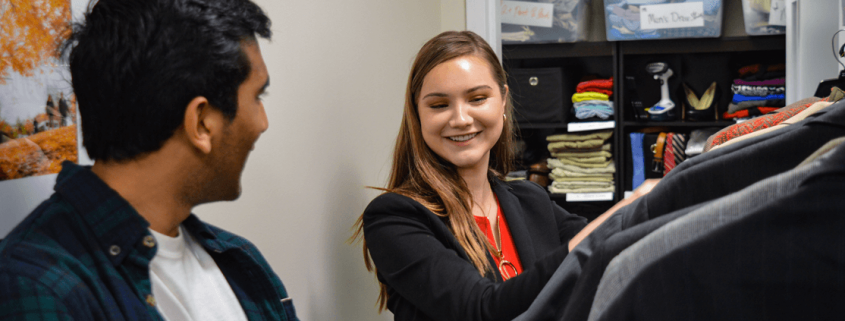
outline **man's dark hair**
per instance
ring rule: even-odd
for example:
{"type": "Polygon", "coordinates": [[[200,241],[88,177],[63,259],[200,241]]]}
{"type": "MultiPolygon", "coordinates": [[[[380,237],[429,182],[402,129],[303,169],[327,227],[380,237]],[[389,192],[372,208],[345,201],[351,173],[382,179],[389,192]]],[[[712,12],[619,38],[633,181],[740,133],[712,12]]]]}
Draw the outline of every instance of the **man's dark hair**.
{"type": "Polygon", "coordinates": [[[158,150],[182,123],[187,104],[197,96],[205,97],[230,120],[235,117],[237,110],[237,90],[250,73],[251,65],[241,46],[244,42],[255,41],[255,34],[267,39],[271,37],[270,20],[257,5],[248,0],[100,0],[86,15],[85,22],[75,25],[73,34],[63,48],[70,51],[69,59],[72,82],[82,119],[83,142],[91,159],[120,161],[158,150]]]}

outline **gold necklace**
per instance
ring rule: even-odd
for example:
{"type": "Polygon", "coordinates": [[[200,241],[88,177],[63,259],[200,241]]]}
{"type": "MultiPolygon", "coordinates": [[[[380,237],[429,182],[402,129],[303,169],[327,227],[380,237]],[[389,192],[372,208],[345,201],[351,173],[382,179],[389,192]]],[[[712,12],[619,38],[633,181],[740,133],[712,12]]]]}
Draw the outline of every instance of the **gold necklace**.
{"type": "Polygon", "coordinates": [[[502,277],[505,281],[519,274],[514,264],[504,258],[503,253],[503,249],[501,243],[501,227],[499,217],[500,217],[499,212],[497,206],[496,213],[496,224],[498,235],[494,235],[495,244],[499,260],[498,268],[502,277]],[[513,272],[513,276],[509,273],[508,268],[513,272]]]}

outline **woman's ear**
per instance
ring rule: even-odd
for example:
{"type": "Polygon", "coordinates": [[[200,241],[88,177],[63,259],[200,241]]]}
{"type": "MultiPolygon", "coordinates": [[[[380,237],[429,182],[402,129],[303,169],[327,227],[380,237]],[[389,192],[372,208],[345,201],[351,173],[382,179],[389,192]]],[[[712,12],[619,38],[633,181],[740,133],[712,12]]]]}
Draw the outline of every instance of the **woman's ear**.
{"type": "Polygon", "coordinates": [[[507,98],[509,94],[509,89],[508,85],[505,84],[503,88],[504,88],[502,99],[503,105],[502,104],[503,111],[505,110],[507,103],[507,98]]]}
{"type": "Polygon", "coordinates": [[[189,102],[185,112],[183,127],[184,127],[186,137],[190,144],[206,155],[212,151],[212,138],[218,131],[222,129],[222,115],[219,111],[212,107],[206,98],[201,96],[197,96],[189,102]]]}

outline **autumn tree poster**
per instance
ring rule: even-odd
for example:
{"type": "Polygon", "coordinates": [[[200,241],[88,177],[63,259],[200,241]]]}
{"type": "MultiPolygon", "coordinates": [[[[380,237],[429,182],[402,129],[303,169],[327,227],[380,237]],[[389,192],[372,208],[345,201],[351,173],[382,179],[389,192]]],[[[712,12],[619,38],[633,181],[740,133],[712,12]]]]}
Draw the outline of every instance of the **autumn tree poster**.
{"type": "Polygon", "coordinates": [[[77,139],[77,108],[70,81],[70,75],[68,69],[59,58],[58,49],[62,42],[70,35],[71,7],[70,0],[0,0],[0,72],[0,181],[57,173],[61,168],[61,162],[65,160],[76,162],[78,158],[77,139]]]}

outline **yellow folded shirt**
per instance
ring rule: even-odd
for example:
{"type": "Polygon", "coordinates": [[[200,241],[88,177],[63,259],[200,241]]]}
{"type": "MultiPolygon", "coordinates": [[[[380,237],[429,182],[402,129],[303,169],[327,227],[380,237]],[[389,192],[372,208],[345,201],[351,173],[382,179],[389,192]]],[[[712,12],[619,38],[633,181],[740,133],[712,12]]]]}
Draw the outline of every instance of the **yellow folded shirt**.
{"type": "Polygon", "coordinates": [[[554,152],[551,153],[552,157],[559,158],[573,158],[596,157],[601,157],[608,158],[613,157],[611,153],[607,151],[597,151],[593,152],[562,152],[558,153],[554,152]]]}
{"type": "Polygon", "coordinates": [[[589,139],[591,140],[579,141],[565,141],[553,142],[547,145],[550,152],[556,149],[564,148],[577,149],[581,149],[598,148],[604,144],[604,140],[600,139],[589,139]]]}
{"type": "MultiPolygon", "coordinates": [[[[586,173],[578,171],[573,171],[561,168],[555,168],[550,172],[558,177],[593,177],[600,176],[613,177],[613,172],[607,173],[586,173]]],[[[570,166],[572,165],[567,165],[570,166]]]]}
{"type": "MultiPolygon", "coordinates": [[[[589,148],[577,148],[557,147],[549,148],[550,152],[555,153],[582,153],[600,151],[610,151],[610,144],[606,143],[599,147],[589,148]]],[[[559,143],[558,141],[554,143],[559,143]]]]}
{"type": "Polygon", "coordinates": [[[589,168],[576,166],[571,164],[567,164],[563,163],[560,159],[554,158],[548,158],[547,163],[548,167],[553,169],[556,168],[560,168],[574,172],[596,174],[600,174],[615,173],[615,166],[613,161],[611,160],[607,166],[601,167],[595,167],[589,168]]]}
{"type": "Polygon", "coordinates": [[[607,167],[610,163],[610,161],[609,160],[604,162],[580,162],[565,158],[561,159],[559,158],[560,162],[564,164],[572,165],[580,167],[591,168],[603,168],[607,167]]]}
{"type": "Polygon", "coordinates": [[[587,134],[559,134],[547,136],[547,141],[551,142],[562,141],[581,141],[595,139],[600,139],[605,140],[611,137],[613,132],[611,131],[603,131],[587,134]]]}
{"type": "Polygon", "coordinates": [[[586,92],[582,93],[578,93],[574,94],[573,93],[572,100],[573,103],[590,100],[600,100],[607,101],[609,100],[609,96],[605,94],[596,92],[586,92]]]}
{"type": "Polygon", "coordinates": [[[614,186],[612,181],[557,181],[552,183],[552,185],[558,188],[589,188],[608,187],[612,187],[614,186]]]}
{"type": "Polygon", "coordinates": [[[593,176],[571,177],[564,177],[558,176],[552,173],[548,175],[553,181],[558,182],[568,182],[583,181],[604,182],[608,182],[613,181],[613,175],[607,176],[603,175],[599,176],[593,176]]]}
{"type": "Polygon", "coordinates": [[[551,193],[554,194],[580,193],[606,192],[613,192],[615,187],[597,188],[580,188],[576,189],[560,188],[555,187],[550,185],[548,188],[551,193]]]}
{"type": "Polygon", "coordinates": [[[557,157],[560,159],[566,159],[574,162],[581,163],[587,163],[591,164],[595,163],[602,164],[606,163],[609,159],[607,157],[601,156],[597,156],[593,157],[557,157]]]}

